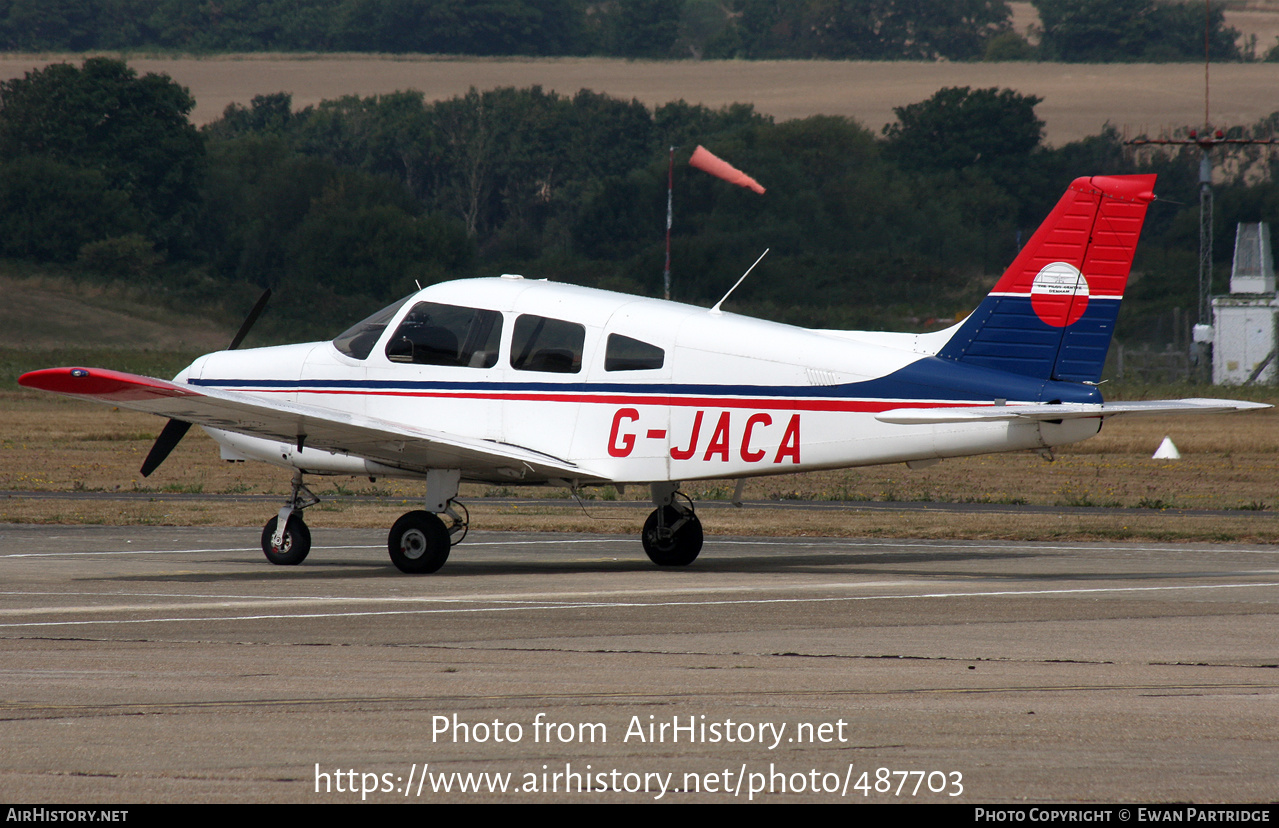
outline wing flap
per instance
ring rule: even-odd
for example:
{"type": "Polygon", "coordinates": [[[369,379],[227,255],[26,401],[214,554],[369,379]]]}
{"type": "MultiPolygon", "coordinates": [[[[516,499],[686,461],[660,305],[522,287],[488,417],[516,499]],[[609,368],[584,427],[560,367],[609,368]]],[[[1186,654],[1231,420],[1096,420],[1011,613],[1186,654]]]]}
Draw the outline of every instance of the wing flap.
{"type": "Polygon", "coordinates": [[[570,462],[517,446],[470,438],[288,401],[266,400],[247,393],[195,387],[107,369],[55,368],[26,373],[17,380],[23,386],[137,410],[216,429],[370,459],[384,465],[415,472],[444,468],[459,468],[482,476],[489,474],[508,479],[565,478],[588,482],[605,479],[570,462]]]}
{"type": "Polygon", "coordinates": [[[938,424],[984,422],[1036,422],[1088,418],[1104,418],[1123,415],[1138,416],[1197,414],[1214,414],[1270,408],[1268,404],[1217,399],[1193,398],[1192,399],[1121,402],[1100,404],[1062,403],[967,407],[963,408],[901,408],[889,410],[876,415],[878,421],[893,424],[938,424]]]}

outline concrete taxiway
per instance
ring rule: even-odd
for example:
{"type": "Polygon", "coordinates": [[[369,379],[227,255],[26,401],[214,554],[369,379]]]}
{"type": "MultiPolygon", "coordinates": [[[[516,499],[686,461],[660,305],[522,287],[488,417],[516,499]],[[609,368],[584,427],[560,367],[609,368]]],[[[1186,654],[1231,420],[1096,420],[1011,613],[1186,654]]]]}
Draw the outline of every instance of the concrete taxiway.
{"type": "Polygon", "coordinates": [[[257,548],[259,529],[120,527],[4,526],[0,533],[0,791],[9,802],[381,801],[860,801],[953,802],[1042,801],[1235,802],[1279,800],[1279,549],[1264,546],[709,538],[700,560],[685,570],[657,570],[631,537],[474,532],[435,576],[408,577],[391,568],[378,531],[325,530],[317,520],[311,557],[299,567],[271,567],[257,548]]]}

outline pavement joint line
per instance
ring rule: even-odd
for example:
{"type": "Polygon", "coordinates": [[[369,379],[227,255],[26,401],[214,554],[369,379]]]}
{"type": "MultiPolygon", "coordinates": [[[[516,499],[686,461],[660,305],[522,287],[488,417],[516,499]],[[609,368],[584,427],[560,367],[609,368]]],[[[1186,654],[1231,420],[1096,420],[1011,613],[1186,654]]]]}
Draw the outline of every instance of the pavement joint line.
{"type": "Polygon", "coordinates": [[[711,601],[610,602],[596,601],[568,602],[535,601],[514,606],[462,607],[406,610],[388,610],[330,613],[267,614],[260,615],[147,618],[106,620],[21,622],[0,624],[0,629],[41,627],[165,623],[260,621],[313,618],[342,618],[524,611],[538,611],[572,609],[635,609],[676,607],[850,602],[859,601],[1013,597],[1056,595],[1102,594],[1279,587],[1279,582],[1263,583],[1219,584],[1148,587],[1118,587],[1015,591],[1006,590],[965,593],[927,593],[900,595],[738,599],[711,601]]]}

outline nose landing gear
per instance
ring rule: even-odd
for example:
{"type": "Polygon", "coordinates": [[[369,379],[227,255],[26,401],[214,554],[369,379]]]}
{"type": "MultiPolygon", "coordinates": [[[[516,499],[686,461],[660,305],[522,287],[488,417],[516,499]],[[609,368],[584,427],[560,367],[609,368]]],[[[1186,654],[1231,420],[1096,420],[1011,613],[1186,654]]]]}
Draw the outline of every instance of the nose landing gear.
{"type": "Polygon", "coordinates": [[[290,501],[282,508],[277,516],[270,519],[264,526],[261,541],[263,551],[268,561],[277,565],[298,565],[307,557],[311,547],[311,538],[309,530],[301,516],[302,510],[319,502],[319,498],[307,488],[303,482],[302,472],[294,473],[290,501]]]}

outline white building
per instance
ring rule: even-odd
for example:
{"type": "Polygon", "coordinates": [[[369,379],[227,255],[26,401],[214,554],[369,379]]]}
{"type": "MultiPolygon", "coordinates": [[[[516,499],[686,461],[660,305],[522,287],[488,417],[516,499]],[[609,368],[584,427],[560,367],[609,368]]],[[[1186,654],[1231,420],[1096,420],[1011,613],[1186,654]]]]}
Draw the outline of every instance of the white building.
{"type": "Polygon", "coordinates": [[[1230,284],[1230,295],[1213,297],[1213,384],[1238,385],[1251,383],[1274,384],[1279,374],[1276,364],[1276,347],[1279,343],[1279,297],[1276,293],[1275,277],[1268,224],[1263,223],[1240,223],[1237,227],[1235,251],[1230,284]]]}

